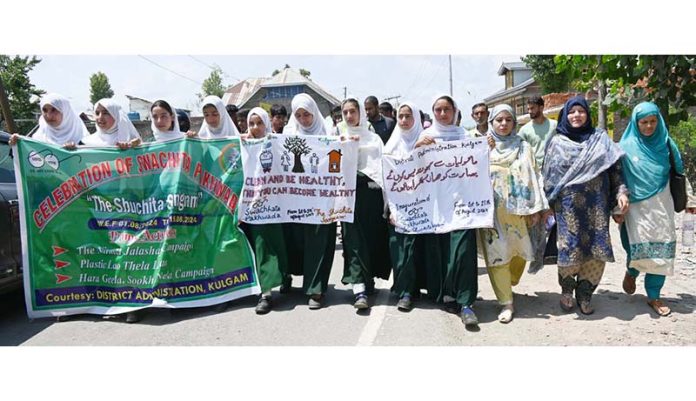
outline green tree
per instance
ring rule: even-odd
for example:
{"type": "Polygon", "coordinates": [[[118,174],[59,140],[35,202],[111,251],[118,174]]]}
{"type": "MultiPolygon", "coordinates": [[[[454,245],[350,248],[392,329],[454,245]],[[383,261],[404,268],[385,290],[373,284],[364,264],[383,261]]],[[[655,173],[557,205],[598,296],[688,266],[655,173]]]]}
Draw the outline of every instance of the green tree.
{"type": "Polygon", "coordinates": [[[312,73],[308,70],[301,68],[299,71],[302,76],[306,78],[309,78],[311,74],[312,73]]]}
{"type": "Polygon", "coordinates": [[[653,55],[649,56],[635,55],[559,55],[554,58],[558,72],[569,72],[579,86],[587,89],[604,83],[607,88],[607,95],[601,103],[611,111],[618,111],[625,118],[636,104],[643,101],[652,101],[658,105],[668,126],[672,126],[688,119],[688,108],[696,105],[696,57],[692,55],[653,55]]]}
{"type": "Polygon", "coordinates": [[[691,183],[696,182],[696,117],[691,116],[686,120],[680,121],[678,124],[669,130],[670,136],[675,141],[679,148],[682,157],[686,175],[691,183]]]}
{"type": "MultiPolygon", "coordinates": [[[[6,90],[10,105],[12,116],[16,123],[19,133],[24,134],[28,133],[36,124],[36,120],[35,115],[40,112],[38,98],[46,92],[40,89],[31,83],[28,74],[41,60],[35,56],[27,57],[16,56],[12,57],[0,54],[0,74],[6,90]]],[[[0,112],[0,121],[5,120],[0,112]]],[[[0,123],[0,127],[5,125],[0,123]]]]}
{"type": "Polygon", "coordinates": [[[222,71],[220,67],[215,67],[211,72],[208,78],[205,79],[202,85],[202,92],[198,95],[201,100],[210,95],[217,96],[222,98],[225,92],[225,87],[222,80],[222,71]]]}
{"type": "Polygon", "coordinates": [[[567,92],[570,87],[571,78],[569,72],[557,72],[557,67],[553,55],[528,55],[521,58],[532,71],[533,77],[541,86],[543,93],[552,93],[567,92]]]}
{"type": "Polygon", "coordinates": [[[105,98],[111,98],[115,95],[110,85],[108,78],[105,73],[100,71],[90,76],[90,101],[93,105],[98,101],[105,98]]]}

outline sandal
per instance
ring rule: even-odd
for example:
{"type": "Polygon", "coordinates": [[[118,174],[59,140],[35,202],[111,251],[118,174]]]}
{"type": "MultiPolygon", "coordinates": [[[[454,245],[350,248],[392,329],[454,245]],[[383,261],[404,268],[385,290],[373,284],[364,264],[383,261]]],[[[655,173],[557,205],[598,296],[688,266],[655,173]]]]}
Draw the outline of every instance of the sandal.
{"type": "Polygon", "coordinates": [[[636,290],[636,278],[632,276],[627,272],[626,272],[622,283],[623,289],[627,294],[634,294],[636,290]]]}
{"type": "Polygon", "coordinates": [[[504,305],[502,310],[498,316],[498,320],[502,323],[508,323],[512,321],[513,317],[514,310],[513,305],[509,304],[508,305],[504,305]]]}
{"type": "Polygon", "coordinates": [[[574,306],[573,298],[572,294],[563,293],[560,300],[560,305],[563,310],[568,312],[573,310],[574,306]]]}
{"type": "Polygon", "coordinates": [[[650,300],[647,302],[658,315],[663,316],[667,316],[671,314],[671,309],[666,305],[659,299],[654,299],[656,300],[650,300]]]}

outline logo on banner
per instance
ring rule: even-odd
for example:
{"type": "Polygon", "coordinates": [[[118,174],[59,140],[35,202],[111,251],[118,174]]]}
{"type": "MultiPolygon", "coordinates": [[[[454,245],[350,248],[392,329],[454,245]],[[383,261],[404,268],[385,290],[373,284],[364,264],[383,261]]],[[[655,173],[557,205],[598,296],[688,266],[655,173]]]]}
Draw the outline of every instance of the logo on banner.
{"type": "Polygon", "coordinates": [[[223,148],[219,157],[219,161],[220,165],[223,170],[234,169],[238,169],[237,163],[239,162],[241,154],[238,148],[238,143],[230,143],[223,148]]]}
{"type": "Polygon", "coordinates": [[[28,156],[27,159],[30,165],[36,168],[40,168],[47,165],[54,170],[57,170],[59,167],[61,162],[73,157],[79,157],[81,162],[81,157],[78,155],[72,155],[65,158],[66,159],[59,160],[55,154],[51,153],[49,149],[45,149],[39,152],[35,151],[31,151],[28,156]],[[48,151],[49,153],[45,156],[43,156],[42,153],[48,151]]]}

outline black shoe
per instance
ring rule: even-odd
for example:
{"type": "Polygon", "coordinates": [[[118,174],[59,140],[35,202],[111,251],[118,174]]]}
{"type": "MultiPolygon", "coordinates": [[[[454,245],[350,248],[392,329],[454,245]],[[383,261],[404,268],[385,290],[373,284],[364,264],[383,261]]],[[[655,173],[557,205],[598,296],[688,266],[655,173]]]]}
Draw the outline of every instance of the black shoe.
{"type": "Polygon", "coordinates": [[[366,289],[365,293],[368,295],[374,295],[375,291],[375,285],[374,281],[371,281],[366,283],[366,289]]]}
{"type": "Polygon", "coordinates": [[[263,315],[261,314],[266,314],[270,312],[272,307],[271,304],[271,299],[272,298],[268,297],[261,296],[259,300],[255,309],[256,314],[263,315]]]}
{"type": "Polygon", "coordinates": [[[286,279],[284,278],[281,286],[279,290],[280,293],[283,294],[290,293],[292,289],[292,280],[290,276],[286,279]]]}
{"type": "Polygon", "coordinates": [[[135,311],[133,312],[127,312],[126,315],[126,323],[135,323],[140,321],[141,320],[141,316],[139,312],[135,311]]]}
{"type": "Polygon", "coordinates": [[[367,309],[369,308],[368,299],[367,295],[364,293],[360,293],[358,294],[357,294],[355,299],[354,306],[356,309],[361,310],[367,309]]]}
{"type": "Polygon", "coordinates": [[[396,306],[398,310],[407,312],[411,310],[412,309],[412,305],[411,296],[409,295],[403,295],[399,300],[396,306]]]}
{"type": "Polygon", "coordinates": [[[461,308],[459,304],[455,301],[448,301],[450,302],[445,302],[444,306],[444,310],[449,313],[455,314],[459,313],[461,308]]]}

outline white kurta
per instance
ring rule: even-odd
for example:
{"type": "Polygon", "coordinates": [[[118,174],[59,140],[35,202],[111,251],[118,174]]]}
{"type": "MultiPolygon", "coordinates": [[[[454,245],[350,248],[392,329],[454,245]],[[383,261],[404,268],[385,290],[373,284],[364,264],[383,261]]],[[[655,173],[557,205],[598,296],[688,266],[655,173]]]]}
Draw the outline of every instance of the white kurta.
{"type": "Polygon", "coordinates": [[[656,195],[640,202],[632,203],[626,216],[625,223],[630,245],[630,251],[631,259],[630,266],[642,272],[660,275],[671,276],[674,271],[674,260],[676,252],[676,246],[675,215],[673,203],[668,183],[664,189],[656,195]]]}

